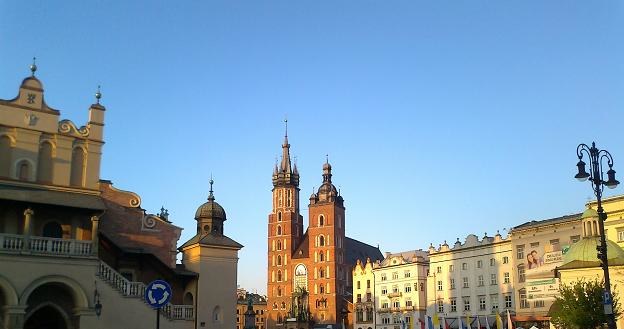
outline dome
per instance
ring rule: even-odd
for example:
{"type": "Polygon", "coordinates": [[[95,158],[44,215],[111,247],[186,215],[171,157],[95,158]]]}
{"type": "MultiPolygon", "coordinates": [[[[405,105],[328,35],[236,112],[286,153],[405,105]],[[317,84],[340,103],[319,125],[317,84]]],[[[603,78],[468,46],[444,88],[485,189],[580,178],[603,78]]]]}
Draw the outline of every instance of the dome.
{"type": "Polygon", "coordinates": [[[589,218],[596,218],[598,217],[598,213],[595,209],[589,208],[583,212],[581,217],[582,219],[589,218]]]}
{"type": "Polygon", "coordinates": [[[336,187],[332,184],[328,182],[324,182],[320,187],[318,191],[318,195],[324,194],[325,195],[338,195],[336,187]]]}
{"type": "Polygon", "coordinates": [[[206,203],[202,204],[197,210],[195,215],[195,219],[208,218],[219,218],[226,221],[226,214],[223,208],[216,202],[212,198],[212,200],[209,199],[206,203]]]}
{"type": "MultiPolygon", "coordinates": [[[[596,247],[600,244],[600,237],[597,236],[585,237],[572,245],[564,255],[564,265],[574,261],[577,261],[589,263],[593,263],[597,266],[599,263],[597,256],[597,251],[596,247]]],[[[614,260],[619,260],[620,263],[624,258],[624,250],[617,244],[611,240],[607,240],[607,253],[609,264],[614,260]]]]}
{"type": "Polygon", "coordinates": [[[329,162],[325,162],[327,163],[323,164],[323,170],[331,170],[331,164],[330,166],[329,162]]]}

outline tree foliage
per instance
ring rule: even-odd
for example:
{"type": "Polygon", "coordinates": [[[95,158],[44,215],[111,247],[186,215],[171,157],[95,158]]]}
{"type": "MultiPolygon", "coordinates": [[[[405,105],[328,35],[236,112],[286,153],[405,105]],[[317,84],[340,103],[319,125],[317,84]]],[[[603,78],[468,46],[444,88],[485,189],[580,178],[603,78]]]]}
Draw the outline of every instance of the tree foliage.
{"type": "MultiPolygon", "coordinates": [[[[551,322],[558,328],[594,329],[603,326],[607,321],[604,311],[603,300],[604,284],[598,280],[590,281],[579,280],[569,285],[561,284],[559,288],[560,297],[556,297],[556,299],[551,316],[551,322]]],[[[621,312],[619,304],[619,299],[616,294],[612,292],[613,296],[613,309],[616,319],[620,316],[621,312]]]]}

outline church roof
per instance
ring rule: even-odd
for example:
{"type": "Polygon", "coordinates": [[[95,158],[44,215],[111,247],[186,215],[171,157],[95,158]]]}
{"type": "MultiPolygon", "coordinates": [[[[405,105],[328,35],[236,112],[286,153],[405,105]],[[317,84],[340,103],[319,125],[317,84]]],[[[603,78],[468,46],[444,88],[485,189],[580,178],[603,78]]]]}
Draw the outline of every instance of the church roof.
{"type": "MultiPolygon", "coordinates": [[[[592,236],[588,237],[585,237],[570,246],[569,250],[564,255],[564,264],[557,269],[566,269],[579,268],[596,267],[600,266],[600,262],[597,257],[597,251],[596,247],[600,244],[600,237],[596,236],[592,236]]],[[[624,250],[616,243],[610,240],[607,240],[607,253],[609,265],[624,265],[624,250]]]]}
{"type": "Polygon", "coordinates": [[[535,227],[540,227],[540,226],[557,224],[562,223],[579,220],[581,219],[581,213],[573,214],[549,219],[541,220],[536,221],[536,220],[529,221],[517,226],[513,227],[511,231],[523,230],[535,227]]]}
{"type": "Polygon", "coordinates": [[[348,237],[346,237],[345,242],[346,256],[345,260],[347,264],[354,265],[356,264],[358,259],[365,260],[369,257],[371,261],[382,260],[384,258],[381,252],[378,248],[359,241],[348,237]]]}
{"type": "Polygon", "coordinates": [[[198,234],[186,242],[177,249],[181,250],[187,247],[196,244],[211,246],[219,246],[240,249],[244,246],[224,235],[216,234],[211,234],[202,235],[198,234]]]}

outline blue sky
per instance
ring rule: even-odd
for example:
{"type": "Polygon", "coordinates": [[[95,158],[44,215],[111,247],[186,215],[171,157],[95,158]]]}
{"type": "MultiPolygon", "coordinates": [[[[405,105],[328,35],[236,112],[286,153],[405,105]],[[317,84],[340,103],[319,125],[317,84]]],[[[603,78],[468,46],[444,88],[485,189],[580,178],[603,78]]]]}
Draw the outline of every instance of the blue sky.
{"type": "MultiPolygon", "coordinates": [[[[619,1],[565,1],[282,1],[0,1],[0,98],[13,98],[33,56],[38,56],[38,76],[44,83],[47,104],[62,111],[62,116],[83,125],[97,85],[101,84],[106,114],[105,145],[101,177],[112,180],[116,187],[139,193],[148,212],[155,212],[164,204],[175,224],[185,228],[180,244],[195,232],[194,210],[207,198],[210,173],[215,177],[215,197],[228,213],[225,233],[246,246],[240,253],[239,282],[242,287],[265,292],[267,216],[271,205],[271,171],[283,137],[283,118],[287,114],[292,155],[297,155],[303,200],[321,183],[321,167],[327,153],[333,166],[334,180],[345,198],[347,235],[393,252],[427,247],[474,233],[480,236],[536,219],[543,219],[581,211],[591,192],[589,184],[574,181],[577,144],[594,140],[615,155],[615,169],[624,174],[624,148],[622,130],[624,103],[624,4],[619,1]]],[[[621,187],[607,194],[623,193],[621,187]]]]}

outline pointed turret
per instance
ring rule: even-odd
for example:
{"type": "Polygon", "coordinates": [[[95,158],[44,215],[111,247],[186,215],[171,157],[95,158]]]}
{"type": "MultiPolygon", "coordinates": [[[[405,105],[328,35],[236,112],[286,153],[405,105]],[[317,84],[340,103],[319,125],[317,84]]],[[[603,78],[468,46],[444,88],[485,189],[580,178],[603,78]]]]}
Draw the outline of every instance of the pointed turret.
{"type": "Polygon", "coordinates": [[[284,141],[282,145],[282,156],[280,165],[275,167],[273,175],[273,186],[279,186],[292,185],[298,187],[299,183],[299,174],[295,163],[294,169],[291,163],[290,152],[290,145],[288,139],[287,120],[284,120],[285,124],[285,132],[284,141]]]}

